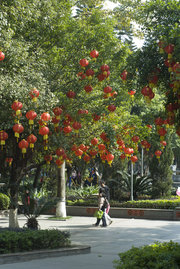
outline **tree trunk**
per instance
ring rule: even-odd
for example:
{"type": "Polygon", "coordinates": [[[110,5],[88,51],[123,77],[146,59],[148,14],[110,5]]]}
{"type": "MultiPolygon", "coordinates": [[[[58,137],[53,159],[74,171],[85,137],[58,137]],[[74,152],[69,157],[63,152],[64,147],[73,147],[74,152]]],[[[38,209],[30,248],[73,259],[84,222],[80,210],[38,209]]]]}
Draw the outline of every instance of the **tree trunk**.
{"type": "Polygon", "coordinates": [[[56,216],[59,217],[66,217],[66,201],[65,192],[66,188],[65,177],[65,161],[61,167],[62,168],[58,168],[58,173],[57,177],[58,179],[57,196],[59,199],[56,206],[56,216]]]}
{"type": "Polygon", "coordinates": [[[41,171],[41,164],[37,167],[36,171],[33,184],[33,188],[36,189],[37,189],[38,181],[39,176],[41,171]]]}
{"type": "Polygon", "coordinates": [[[16,208],[17,209],[12,209],[12,207],[9,211],[9,228],[19,228],[18,218],[17,215],[18,209],[16,208]]]}
{"type": "Polygon", "coordinates": [[[18,199],[19,183],[17,177],[18,174],[20,174],[20,170],[18,170],[15,162],[12,163],[11,174],[9,183],[10,195],[10,203],[9,220],[9,228],[19,228],[17,213],[18,213],[18,199]]]}
{"type": "Polygon", "coordinates": [[[15,182],[15,184],[11,185],[10,186],[10,203],[9,220],[9,228],[19,228],[17,213],[18,213],[18,187],[15,182]]]}

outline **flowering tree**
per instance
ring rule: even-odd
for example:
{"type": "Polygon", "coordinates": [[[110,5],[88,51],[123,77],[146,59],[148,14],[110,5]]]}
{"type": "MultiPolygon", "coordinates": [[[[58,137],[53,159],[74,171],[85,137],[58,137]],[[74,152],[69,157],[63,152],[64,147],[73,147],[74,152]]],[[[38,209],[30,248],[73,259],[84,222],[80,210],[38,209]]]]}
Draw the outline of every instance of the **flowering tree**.
{"type": "MultiPolygon", "coordinates": [[[[153,130],[163,142],[166,134],[165,121],[161,125],[161,117],[157,116],[156,123],[157,129],[154,128],[154,118],[149,116],[152,112],[149,106],[145,107],[141,92],[145,97],[147,102],[156,100],[155,106],[160,103],[160,110],[164,105],[160,102],[161,96],[157,94],[154,99],[157,83],[160,83],[160,90],[165,88],[164,79],[164,73],[169,79],[169,74],[164,65],[164,60],[160,59],[163,72],[159,74],[159,68],[154,62],[149,70],[144,66],[146,62],[141,62],[148,48],[144,47],[144,53],[137,51],[132,55],[130,49],[119,39],[114,31],[120,18],[116,19],[112,14],[97,7],[101,1],[85,1],[81,1],[77,14],[73,16],[71,12],[73,1],[50,1],[43,3],[35,1],[30,5],[25,0],[11,3],[2,0],[1,7],[1,19],[3,30],[1,37],[0,63],[1,75],[1,104],[0,131],[1,151],[0,158],[2,163],[8,161],[8,166],[0,168],[2,174],[9,174],[9,184],[11,197],[10,226],[17,226],[17,203],[19,186],[25,174],[33,168],[44,164],[53,162],[57,164],[59,179],[64,178],[64,165],[81,159],[86,163],[97,161],[111,165],[115,159],[120,161],[126,158],[134,163],[138,160],[139,145],[148,151],[151,147],[150,136],[153,130]],[[144,110],[141,116],[136,113],[139,103],[144,110]],[[104,15],[106,19],[106,24],[104,24],[104,15]],[[34,16],[29,16],[30,12],[34,16]],[[130,58],[126,57],[130,54],[130,58]]],[[[178,132],[178,108],[172,102],[167,104],[171,114],[168,124],[172,122],[172,117],[178,132]]],[[[157,43],[153,48],[153,54],[147,56],[150,58],[159,55],[157,43]]],[[[153,151],[159,159],[163,149],[153,147],[153,151]]],[[[178,94],[171,92],[168,96],[177,102],[178,94]]],[[[65,203],[64,196],[58,207],[65,211],[65,203]]],[[[175,91],[178,78],[173,85],[173,92],[175,91]]],[[[65,183],[61,181],[60,187],[64,190],[65,183]]],[[[173,73],[175,77],[177,73],[175,67],[173,73]]]]}

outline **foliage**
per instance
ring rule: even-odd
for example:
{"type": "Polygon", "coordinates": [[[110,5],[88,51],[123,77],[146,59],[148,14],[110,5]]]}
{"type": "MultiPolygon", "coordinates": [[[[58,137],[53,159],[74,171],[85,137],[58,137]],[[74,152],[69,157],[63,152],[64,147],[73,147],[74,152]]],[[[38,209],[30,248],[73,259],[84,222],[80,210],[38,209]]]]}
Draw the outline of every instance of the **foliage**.
{"type": "Polygon", "coordinates": [[[171,166],[173,163],[173,154],[171,144],[170,146],[171,140],[171,136],[169,135],[166,137],[168,138],[166,147],[164,150],[160,161],[159,162],[155,156],[150,160],[149,164],[149,168],[151,175],[153,179],[152,184],[152,197],[155,198],[166,197],[170,195],[172,184],[172,171],[171,166]]]}
{"type": "Polygon", "coordinates": [[[155,243],[151,245],[147,245],[140,247],[133,247],[129,250],[123,253],[119,254],[120,259],[115,261],[114,262],[115,268],[118,269],[127,269],[131,268],[136,269],[141,269],[139,268],[146,269],[150,268],[157,269],[175,269],[179,268],[180,264],[180,244],[170,241],[168,242],[155,242],[155,243]]]}
{"type": "MultiPolygon", "coordinates": [[[[90,144],[91,139],[96,135],[100,143],[106,143],[106,153],[110,152],[114,154],[115,158],[119,160],[120,152],[116,142],[117,138],[123,138],[126,146],[134,148],[134,153],[138,155],[138,147],[130,140],[135,134],[140,136],[140,140],[149,139],[150,133],[146,127],[147,123],[154,123],[154,115],[161,113],[164,117],[164,105],[167,98],[165,93],[170,81],[169,73],[164,65],[164,56],[160,56],[155,41],[170,30],[170,34],[165,41],[176,41],[176,51],[180,42],[176,38],[178,33],[176,4],[171,1],[164,3],[158,0],[146,3],[139,1],[118,1],[123,4],[114,12],[103,10],[104,1],[97,0],[79,1],[62,0],[36,1],[20,0],[8,1],[2,0],[0,6],[0,20],[2,27],[0,39],[2,50],[5,54],[5,58],[0,64],[0,76],[1,82],[0,97],[2,114],[0,118],[0,126],[8,132],[8,142],[0,157],[1,164],[5,162],[6,157],[11,156],[13,160],[11,170],[7,167],[0,167],[1,176],[8,179],[12,207],[17,203],[17,194],[24,176],[31,173],[32,168],[39,172],[45,163],[44,158],[45,153],[52,154],[52,161],[54,165],[56,158],[55,152],[58,147],[63,147],[67,161],[75,163],[82,167],[82,160],[77,157],[71,149],[72,145],[78,145],[83,144],[89,147],[87,151],[83,153],[83,157],[89,154],[88,150],[97,149],[90,144]],[[39,126],[37,120],[31,130],[25,117],[27,110],[34,109],[38,114],[38,121],[42,112],[47,111],[53,116],[52,109],[56,106],[62,107],[63,111],[57,128],[51,121],[48,125],[50,132],[47,152],[43,148],[46,143],[39,135],[39,126]],[[24,159],[12,130],[14,122],[11,105],[14,100],[23,101],[22,118],[16,117],[16,121],[20,121],[26,130],[20,135],[21,139],[25,139],[32,131],[38,138],[34,150],[28,150],[24,159]],[[148,77],[156,67],[161,67],[160,82],[155,90],[156,98],[152,102],[152,107],[144,105],[144,101],[141,97],[140,92],[141,87],[148,82],[148,77]],[[142,50],[133,51],[132,41],[123,41],[125,33],[131,38],[132,30],[131,17],[144,26],[143,32],[146,39],[146,43],[142,50]],[[65,135],[63,129],[68,118],[70,127],[76,121],[81,123],[82,127],[79,133],[73,130],[71,135],[65,135]],[[110,66],[111,80],[107,77],[99,83],[97,76],[101,67],[105,63],[110,66]],[[38,106],[29,98],[29,90],[35,87],[40,90],[38,106]],[[79,72],[85,74],[90,66],[95,71],[95,75],[91,78],[80,79],[79,72]],[[109,84],[116,92],[115,96],[108,97],[103,95],[103,90],[109,84]],[[163,17],[163,27],[160,27],[160,18],[165,9],[167,18],[172,10],[174,17],[170,19],[170,26],[167,25],[168,19],[163,17]],[[92,60],[89,54],[92,49],[96,49],[100,52],[97,61],[92,60]],[[82,69],[79,64],[79,60],[85,57],[90,62],[88,67],[82,69]],[[122,81],[120,74],[127,67],[129,73],[127,82],[122,81]],[[89,94],[85,93],[84,86],[88,84],[92,84],[94,90],[89,94]],[[115,113],[109,113],[107,106],[113,103],[117,107],[115,113]],[[69,90],[74,91],[76,97],[70,101],[66,94],[69,90]],[[133,99],[129,96],[128,91],[135,88],[137,98],[133,99]],[[106,132],[108,141],[104,142],[100,137],[102,132],[106,132]],[[86,109],[88,113],[81,115],[77,113],[81,109],[86,109]],[[99,122],[93,119],[94,114],[100,116],[99,122]],[[159,25],[155,25],[156,17],[159,25]],[[147,16],[147,22],[143,18],[147,16]]],[[[101,153],[99,152],[95,158],[91,158],[90,164],[101,163],[101,153]]],[[[113,171],[106,162],[103,175],[109,179],[108,170],[113,171]]],[[[177,120],[179,114],[174,115],[177,120]]],[[[156,131],[153,125],[153,133],[156,131]]],[[[177,50],[175,55],[179,56],[177,50]]],[[[121,162],[118,160],[115,165],[121,162]]],[[[36,178],[38,180],[38,172],[36,178]]]]}
{"type": "MultiPolygon", "coordinates": [[[[144,36],[144,46],[131,55],[127,60],[127,69],[130,74],[130,82],[136,81],[137,94],[141,95],[140,91],[145,86],[149,84],[149,79],[158,67],[159,73],[157,74],[158,78],[158,82],[153,86],[153,90],[155,93],[155,98],[149,103],[145,103],[155,110],[156,110],[155,103],[158,98],[163,107],[163,108],[159,115],[166,117],[170,115],[166,109],[166,105],[170,103],[174,103],[178,102],[176,93],[173,93],[170,84],[176,80],[179,84],[179,79],[175,76],[173,74],[164,63],[168,56],[165,52],[161,54],[158,45],[159,40],[164,42],[163,48],[169,44],[174,44],[174,50],[172,58],[170,61],[179,62],[180,56],[179,19],[179,0],[170,0],[161,1],[157,0],[143,1],[129,1],[119,0],[123,7],[128,9],[129,15],[138,25],[140,30],[144,36]],[[168,89],[169,95],[167,92],[168,89]]],[[[176,130],[178,130],[180,122],[179,121],[179,107],[177,110],[173,111],[176,130]]]]}
{"type": "MultiPolygon", "coordinates": [[[[175,208],[180,206],[180,200],[178,197],[177,199],[171,200],[166,199],[160,200],[151,200],[129,201],[121,203],[119,203],[119,207],[130,208],[144,208],[161,209],[175,209],[175,208]]],[[[113,204],[112,205],[113,207],[113,204]]]]}
{"type": "Polygon", "coordinates": [[[71,218],[71,216],[67,216],[65,217],[50,217],[47,219],[52,220],[63,221],[67,221],[66,220],[71,218]]]}
{"type": "Polygon", "coordinates": [[[97,199],[90,199],[86,200],[80,199],[76,199],[74,200],[67,200],[67,205],[72,206],[97,206],[98,202],[97,203],[97,199]]]}
{"type": "Polygon", "coordinates": [[[33,199],[29,201],[32,201],[28,205],[26,201],[23,196],[22,200],[23,202],[23,206],[22,210],[24,215],[27,219],[27,221],[24,226],[30,229],[37,230],[40,228],[37,218],[39,216],[42,214],[46,213],[48,210],[53,208],[56,204],[57,203],[57,199],[49,198],[45,197],[41,197],[41,198],[37,200],[33,199]]]}
{"type": "Polygon", "coordinates": [[[3,150],[0,159],[4,164],[7,156],[13,158],[11,168],[8,166],[1,166],[0,171],[2,175],[8,182],[7,184],[10,189],[11,203],[11,207],[17,206],[17,194],[20,183],[25,175],[31,172],[32,168],[36,168],[45,164],[44,157],[45,153],[43,149],[43,140],[39,139],[34,150],[28,150],[27,154],[23,158],[16,139],[14,136],[12,129],[15,119],[16,123],[20,121],[24,127],[24,131],[20,138],[25,140],[32,131],[34,135],[38,136],[39,129],[36,120],[33,127],[29,128],[27,120],[25,116],[28,110],[35,110],[40,115],[43,111],[48,111],[55,106],[58,100],[50,89],[50,82],[47,74],[49,62],[48,52],[54,41],[57,31],[59,37],[63,33],[64,29],[61,24],[61,31],[59,31],[59,24],[68,20],[71,9],[70,1],[45,1],[43,4],[35,0],[31,2],[22,0],[18,1],[14,1],[1,1],[0,6],[1,36],[0,35],[1,49],[5,54],[5,59],[1,62],[0,67],[1,73],[0,77],[2,82],[0,91],[1,107],[2,111],[0,121],[1,130],[4,129],[8,134],[8,143],[6,143],[6,150],[3,150]],[[23,102],[22,114],[22,118],[19,117],[15,118],[10,105],[16,100],[23,102]],[[40,91],[40,95],[38,99],[38,104],[32,101],[29,94],[30,90],[35,87],[40,91]]]}
{"type": "MultiPolygon", "coordinates": [[[[140,176],[137,172],[133,174],[133,196],[135,199],[139,196],[138,195],[146,194],[150,194],[151,191],[152,179],[150,176],[140,176]]],[[[119,187],[122,191],[126,192],[130,192],[131,190],[131,174],[127,173],[128,172],[117,171],[117,174],[121,175],[120,184],[119,182],[119,187]]],[[[121,197],[118,198],[121,199],[121,197]]]]}
{"type": "Polygon", "coordinates": [[[9,208],[10,200],[10,199],[6,194],[2,193],[0,193],[0,210],[4,210],[9,208]]]}
{"type": "MultiPolygon", "coordinates": [[[[123,120],[134,121],[134,116],[131,120],[129,113],[130,109],[126,102],[129,98],[128,93],[124,94],[124,87],[120,78],[118,72],[122,61],[129,52],[128,48],[117,38],[113,28],[116,21],[111,13],[111,16],[99,6],[99,1],[95,1],[92,5],[92,1],[82,1],[77,5],[79,12],[77,16],[70,16],[71,5],[73,5],[73,1],[50,1],[47,3],[41,4],[36,1],[29,5],[28,1],[17,1],[7,5],[2,4],[2,10],[6,10],[9,5],[11,14],[6,18],[4,11],[5,18],[13,30],[13,39],[18,43],[20,48],[25,47],[24,43],[29,46],[25,55],[19,52],[24,59],[31,58],[32,64],[27,60],[27,64],[32,66],[31,70],[36,70],[36,74],[30,85],[26,84],[26,93],[34,86],[41,89],[39,108],[35,109],[40,111],[51,109],[55,103],[62,105],[66,108],[66,112],[73,116],[74,120],[80,120],[80,118],[76,113],[83,105],[92,112],[81,120],[87,123],[82,129],[82,136],[77,135],[75,140],[79,144],[87,141],[89,142],[93,135],[93,130],[98,136],[101,129],[108,129],[108,135],[112,137],[111,142],[114,143],[112,123],[118,123],[118,117],[123,116],[123,120]],[[93,78],[92,81],[80,81],[76,74],[80,71],[78,63],[81,57],[87,57],[90,62],[89,51],[94,48],[98,49],[100,54],[98,58],[98,63],[91,61],[91,66],[97,70],[106,61],[111,67],[113,79],[112,86],[118,91],[119,95],[113,102],[122,105],[118,109],[115,117],[112,115],[107,118],[107,124],[103,120],[96,126],[91,117],[93,113],[100,113],[104,112],[104,107],[110,103],[110,100],[103,100],[102,95],[102,88],[107,85],[109,81],[98,83],[97,78],[93,78]],[[83,86],[90,82],[95,86],[95,92],[88,96],[84,93],[83,86]],[[67,88],[75,91],[77,97],[71,102],[66,98],[67,88]],[[38,66],[38,70],[43,78],[36,78],[38,74],[37,69],[33,68],[36,63],[38,66]],[[30,17],[27,14],[32,14],[35,12],[34,16],[30,17]],[[42,89],[42,79],[45,83],[42,89]],[[53,29],[50,34],[48,29],[53,29]],[[48,102],[45,101],[48,95],[48,102]],[[38,14],[35,10],[39,10],[38,14]],[[118,85],[121,81],[121,86],[118,85]],[[91,123],[91,130],[89,129],[91,123]]],[[[60,133],[57,135],[53,133],[51,137],[53,147],[62,145],[69,151],[71,144],[69,146],[69,139],[60,133]]],[[[22,90],[18,89],[6,105],[5,111],[10,113],[10,105],[14,99],[20,99],[22,90]]],[[[29,98],[25,98],[25,107],[22,112],[26,112],[30,104],[29,98]]],[[[38,153],[34,151],[35,159],[40,157],[41,147],[38,147],[38,153]]],[[[19,64],[12,59],[11,62],[12,67],[19,64]]],[[[26,76],[25,70],[22,75],[21,82],[26,76]]],[[[4,33],[3,39],[5,44],[7,38],[4,33]]],[[[137,126],[141,124],[136,117],[137,126]]],[[[11,84],[8,88],[12,95],[11,84]]],[[[6,71],[6,59],[3,63],[6,71]]],[[[108,115],[106,109],[104,114],[108,115]]],[[[9,51],[7,50],[6,54],[8,55],[9,51]]],[[[1,122],[5,124],[6,120],[1,122]]],[[[22,95],[25,96],[25,91],[22,95]]],[[[4,83],[7,83],[5,79],[4,83]]]]}
{"type": "Polygon", "coordinates": [[[6,143],[6,149],[0,157],[0,161],[5,162],[6,157],[10,156],[13,158],[11,172],[8,167],[1,167],[0,171],[3,175],[3,178],[8,178],[13,207],[17,201],[17,194],[19,186],[24,176],[30,173],[32,168],[38,169],[45,164],[44,157],[45,153],[50,153],[54,155],[57,148],[62,146],[68,153],[70,158],[76,161],[77,157],[72,154],[71,149],[72,144],[76,142],[78,144],[85,143],[89,144],[95,132],[98,137],[103,129],[108,129],[108,133],[111,138],[111,143],[109,150],[114,144],[115,139],[113,135],[114,131],[112,125],[118,123],[118,118],[123,116],[124,120],[128,119],[130,110],[126,100],[129,99],[128,93],[124,96],[121,88],[118,83],[121,80],[117,73],[122,61],[129,52],[128,48],[117,38],[114,29],[115,19],[101,8],[95,8],[100,3],[96,0],[92,6],[92,1],[81,1],[80,6],[78,3],[79,13],[73,17],[71,11],[75,1],[66,1],[52,0],[41,3],[35,0],[31,2],[22,0],[16,1],[2,1],[0,5],[0,12],[3,29],[0,39],[2,49],[5,54],[5,59],[1,63],[0,67],[1,71],[1,102],[2,114],[0,120],[1,127],[8,132],[8,143],[6,143]],[[77,76],[78,71],[86,71],[80,69],[79,60],[83,57],[87,57],[96,73],[104,62],[112,66],[112,74],[117,78],[112,85],[114,89],[118,89],[122,96],[112,100],[116,103],[121,102],[122,107],[118,109],[115,116],[109,116],[106,107],[110,104],[111,100],[106,100],[102,98],[103,87],[109,85],[109,80],[99,83],[96,75],[91,81],[95,87],[92,95],[84,94],[84,85],[91,82],[88,80],[81,81],[77,76]],[[33,128],[29,128],[28,122],[25,116],[27,111],[31,109],[36,111],[39,119],[42,112],[47,111],[52,115],[52,110],[56,104],[64,108],[63,115],[55,133],[52,121],[49,125],[51,137],[48,144],[48,152],[44,152],[43,145],[44,141],[39,135],[39,129],[38,122],[35,120],[33,128]],[[24,159],[18,146],[17,141],[12,130],[14,120],[22,123],[24,127],[24,131],[19,137],[25,140],[32,131],[38,138],[33,151],[28,149],[24,159]],[[81,136],[74,131],[72,136],[65,136],[61,130],[63,127],[63,121],[69,114],[74,121],[81,121],[83,126],[81,136]],[[23,102],[22,117],[18,117],[14,118],[11,107],[13,101],[17,100],[23,102]],[[29,91],[35,87],[40,90],[40,93],[38,105],[32,101],[29,95],[29,91]],[[100,55],[97,63],[90,59],[89,52],[94,48],[98,49],[100,55]],[[102,118],[99,124],[95,122],[92,117],[93,113],[98,113],[107,115],[107,122],[102,118]],[[72,102],[67,98],[66,94],[68,90],[74,90],[76,94],[76,98],[72,102]],[[84,108],[89,109],[89,114],[82,117],[78,114],[78,110],[84,108]]]}
{"type": "MultiPolygon", "coordinates": [[[[178,196],[178,198],[158,200],[141,200],[133,201],[121,202],[113,200],[110,200],[110,203],[111,207],[128,208],[140,208],[159,209],[175,209],[175,208],[180,206],[180,199],[178,196]]],[[[67,205],[76,206],[97,206],[97,200],[95,199],[84,200],[82,199],[77,199],[75,200],[67,200],[67,205]]]]}
{"type": "Polygon", "coordinates": [[[31,215],[32,216],[28,216],[27,218],[27,221],[24,226],[25,229],[27,226],[28,229],[35,230],[39,230],[40,228],[40,226],[38,222],[37,218],[31,215]]]}
{"type": "Polygon", "coordinates": [[[54,249],[62,247],[69,247],[70,245],[70,234],[67,232],[63,232],[55,229],[47,230],[34,231],[26,229],[21,229],[13,231],[14,230],[1,229],[0,232],[0,254],[11,253],[29,251],[43,249],[54,249]]]}
{"type": "Polygon", "coordinates": [[[74,194],[74,195],[82,198],[83,199],[87,199],[93,196],[93,195],[97,195],[98,193],[99,187],[97,186],[86,186],[88,187],[78,188],[73,190],[72,195],[74,194]]]}

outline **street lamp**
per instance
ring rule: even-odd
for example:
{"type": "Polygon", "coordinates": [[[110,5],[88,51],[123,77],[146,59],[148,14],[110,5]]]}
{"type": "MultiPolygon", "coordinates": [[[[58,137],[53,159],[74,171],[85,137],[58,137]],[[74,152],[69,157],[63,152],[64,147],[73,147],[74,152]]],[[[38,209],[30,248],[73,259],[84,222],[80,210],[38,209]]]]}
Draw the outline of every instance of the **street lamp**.
{"type": "Polygon", "coordinates": [[[131,160],[131,201],[133,201],[133,163],[131,160]]]}
{"type": "Polygon", "coordinates": [[[144,166],[143,168],[144,164],[144,159],[143,161],[144,155],[144,150],[142,146],[141,153],[141,177],[143,177],[144,173],[144,166]]]}

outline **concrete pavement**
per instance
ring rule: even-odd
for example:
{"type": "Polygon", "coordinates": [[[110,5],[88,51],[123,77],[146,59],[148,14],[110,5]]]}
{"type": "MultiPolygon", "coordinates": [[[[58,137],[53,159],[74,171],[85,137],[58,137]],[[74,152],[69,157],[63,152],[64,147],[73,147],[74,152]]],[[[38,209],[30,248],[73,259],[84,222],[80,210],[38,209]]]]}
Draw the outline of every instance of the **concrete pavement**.
{"type": "MultiPolygon", "coordinates": [[[[153,243],[153,242],[158,241],[163,242],[172,240],[180,243],[180,222],[176,221],[161,221],[153,220],[131,219],[120,219],[114,218],[112,223],[108,228],[97,227],[93,227],[92,224],[95,223],[95,218],[91,217],[73,217],[65,221],[55,221],[47,219],[50,216],[41,216],[39,219],[39,223],[42,229],[53,229],[57,228],[61,230],[65,230],[70,231],[72,243],[91,246],[91,253],[87,254],[83,254],[57,257],[33,260],[30,261],[17,263],[0,265],[0,269],[30,269],[34,268],[43,269],[75,269],[79,268],[86,269],[113,269],[113,260],[118,259],[118,253],[123,252],[129,249],[133,246],[140,246],[153,243]]],[[[0,218],[0,227],[8,227],[8,218],[0,218]]],[[[26,218],[20,215],[19,220],[20,228],[24,225],[26,218]]]]}

